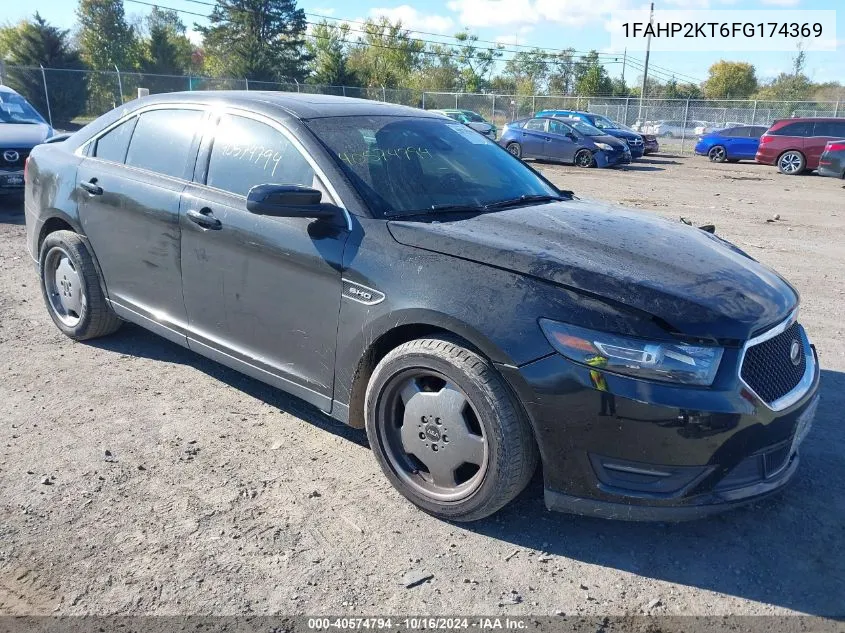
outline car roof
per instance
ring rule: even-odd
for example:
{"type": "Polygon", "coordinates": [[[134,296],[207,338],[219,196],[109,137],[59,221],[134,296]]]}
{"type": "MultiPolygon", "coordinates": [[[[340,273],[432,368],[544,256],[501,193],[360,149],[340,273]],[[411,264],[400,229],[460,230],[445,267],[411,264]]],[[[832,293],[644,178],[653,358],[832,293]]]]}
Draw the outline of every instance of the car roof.
{"type": "Polygon", "coordinates": [[[790,118],[776,119],[773,123],[790,122],[838,122],[845,121],[842,117],[796,117],[790,118]]]}
{"type": "Polygon", "coordinates": [[[19,94],[18,92],[13,89],[5,85],[0,84],[0,92],[12,94],[19,94]]]}
{"type": "Polygon", "coordinates": [[[236,90],[232,91],[201,91],[179,92],[154,95],[137,100],[135,103],[146,105],[174,102],[207,103],[222,103],[262,110],[282,110],[292,117],[304,120],[318,118],[342,116],[365,116],[370,115],[393,116],[438,117],[418,108],[370,100],[321,94],[236,90]]]}

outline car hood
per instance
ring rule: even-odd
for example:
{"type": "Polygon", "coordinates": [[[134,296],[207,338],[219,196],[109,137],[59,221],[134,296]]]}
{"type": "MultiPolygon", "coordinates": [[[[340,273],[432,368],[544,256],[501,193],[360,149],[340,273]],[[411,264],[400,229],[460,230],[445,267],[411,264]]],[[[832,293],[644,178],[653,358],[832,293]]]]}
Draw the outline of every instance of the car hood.
{"type": "Polygon", "coordinates": [[[51,128],[47,123],[33,124],[20,124],[0,123],[0,147],[23,148],[31,148],[47,139],[51,133],[51,128]]]}
{"type": "Polygon", "coordinates": [[[752,333],[785,319],[798,303],[797,293],[778,274],[700,229],[654,216],[590,201],[576,200],[511,209],[455,219],[443,216],[436,221],[389,220],[388,229],[399,243],[518,272],[656,316],[678,333],[701,338],[746,340],[752,333]]]}
{"type": "Polygon", "coordinates": [[[589,140],[595,143],[599,143],[599,142],[608,144],[618,149],[624,149],[627,145],[622,141],[618,138],[610,135],[602,135],[598,136],[593,136],[585,137],[589,140]]]}
{"type": "Polygon", "coordinates": [[[632,139],[639,138],[642,136],[640,134],[620,129],[613,129],[611,130],[607,130],[608,134],[621,139],[632,139]]]}

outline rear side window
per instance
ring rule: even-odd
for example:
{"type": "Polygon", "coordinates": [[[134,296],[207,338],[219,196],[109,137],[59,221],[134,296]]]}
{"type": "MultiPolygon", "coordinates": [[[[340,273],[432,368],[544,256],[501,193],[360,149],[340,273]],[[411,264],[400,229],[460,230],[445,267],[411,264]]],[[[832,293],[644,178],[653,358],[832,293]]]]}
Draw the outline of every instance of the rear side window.
{"type": "Polygon", "coordinates": [[[722,130],[717,134],[721,136],[730,138],[741,137],[747,136],[746,128],[735,127],[722,130]]]}
{"type": "Polygon", "coordinates": [[[114,128],[97,140],[92,156],[100,159],[118,163],[124,162],[131,137],[133,129],[137,121],[137,117],[133,117],[114,128]]]}
{"type": "Polygon", "coordinates": [[[767,127],[757,126],[753,126],[748,128],[749,132],[749,137],[754,138],[760,138],[767,131],[767,127]]]}
{"type": "Polygon", "coordinates": [[[311,187],[315,185],[315,173],[309,162],[283,134],[269,125],[245,117],[225,115],[220,120],[210,155],[206,185],[243,196],[254,186],[262,184],[295,184],[311,187]]]}
{"type": "Polygon", "coordinates": [[[815,122],[813,136],[835,137],[840,138],[845,137],[845,122],[826,121],[824,122],[815,122]]]}
{"type": "Polygon", "coordinates": [[[769,134],[779,136],[787,136],[806,137],[812,134],[813,123],[799,121],[798,122],[789,123],[773,131],[769,132],[769,134]]]}
{"type": "Polygon", "coordinates": [[[194,136],[198,129],[204,113],[199,110],[177,109],[151,110],[140,115],[126,157],[126,164],[176,178],[184,178],[194,136]]]}
{"type": "Polygon", "coordinates": [[[546,127],[546,121],[543,119],[532,119],[525,124],[525,129],[529,130],[540,131],[545,131],[546,127]]]}

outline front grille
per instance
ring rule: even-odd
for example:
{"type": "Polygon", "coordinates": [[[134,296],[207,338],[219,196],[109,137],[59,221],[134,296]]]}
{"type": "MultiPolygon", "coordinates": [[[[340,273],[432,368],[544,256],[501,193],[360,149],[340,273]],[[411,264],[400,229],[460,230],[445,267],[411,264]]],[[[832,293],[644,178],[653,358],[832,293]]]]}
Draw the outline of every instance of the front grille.
{"type": "Polygon", "coordinates": [[[797,322],[783,332],[774,337],[752,346],[747,349],[741,370],[741,377],[745,382],[761,399],[770,404],[787,394],[798,385],[805,372],[807,363],[801,327],[797,322]],[[799,343],[800,357],[797,363],[793,363],[790,356],[794,340],[799,343]]]}
{"type": "Polygon", "coordinates": [[[0,169],[7,170],[13,170],[23,169],[25,161],[31,150],[31,148],[12,148],[6,147],[4,148],[0,148],[0,169]],[[8,152],[13,152],[17,154],[17,159],[10,160],[6,157],[8,152]]]}
{"type": "Polygon", "coordinates": [[[642,141],[640,139],[634,138],[629,141],[630,144],[634,145],[638,145],[642,144],[642,141]]]}

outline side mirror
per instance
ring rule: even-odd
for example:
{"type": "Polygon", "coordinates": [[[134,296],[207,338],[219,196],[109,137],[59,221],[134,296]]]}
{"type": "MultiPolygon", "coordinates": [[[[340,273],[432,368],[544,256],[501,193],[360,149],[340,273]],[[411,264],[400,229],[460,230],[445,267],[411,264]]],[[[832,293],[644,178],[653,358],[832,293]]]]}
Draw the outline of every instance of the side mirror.
{"type": "Polygon", "coordinates": [[[570,132],[565,135],[572,140],[577,142],[579,139],[579,137],[574,132],[570,132]]]}
{"type": "Polygon", "coordinates": [[[247,194],[247,209],[254,214],[278,217],[304,217],[317,218],[330,217],[336,215],[337,209],[334,205],[321,203],[322,194],[319,190],[299,185],[262,184],[252,187],[247,194]]]}

